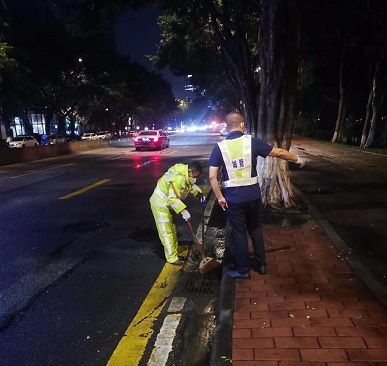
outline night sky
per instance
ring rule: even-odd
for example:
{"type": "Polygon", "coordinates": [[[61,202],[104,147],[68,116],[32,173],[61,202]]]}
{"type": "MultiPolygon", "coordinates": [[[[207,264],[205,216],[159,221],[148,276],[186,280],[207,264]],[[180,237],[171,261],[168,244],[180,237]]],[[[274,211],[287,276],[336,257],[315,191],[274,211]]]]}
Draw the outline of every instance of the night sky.
{"type": "MultiPolygon", "coordinates": [[[[136,11],[130,10],[118,17],[115,23],[115,33],[116,45],[119,52],[125,56],[129,56],[130,59],[139,63],[152,70],[154,65],[146,58],[146,55],[151,55],[156,53],[157,47],[162,34],[157,22],[158,13],[156,9],[150,6],[146,6],[136,11]]],[[[173,76],[169,70],[164,70],[162,73],[167,80],[171,83],[175,97],[180,98],[184,98],[188,96],[192,98],[193,94],[184,90],[185,82],[185,78],[180,78],[173,76]]]]}

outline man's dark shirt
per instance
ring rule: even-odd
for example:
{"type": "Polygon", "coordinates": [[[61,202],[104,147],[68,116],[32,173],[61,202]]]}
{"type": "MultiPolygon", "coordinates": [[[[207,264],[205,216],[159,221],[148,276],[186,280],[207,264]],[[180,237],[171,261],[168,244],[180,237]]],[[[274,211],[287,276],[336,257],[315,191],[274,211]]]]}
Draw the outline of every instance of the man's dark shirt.
{"type": "MultiPolygon", "coordinates": [[[[246,202],[255,200],[261,198],[261,193],[259,183],[247,186],[225,188],[223,193],[227,202],[232,204],[246,202]]],[[[256,178],[257,174],[256,168],[257,164],[257,157],[260,156],[266,158],[273,148],[273,147],[260,139],[252,137],[251,146],[252,150],[251,167],[251,176],[256,178]]],[[[225,164],[218,144],[216,144],[210,156],[209,165],[215,167],[221,167],[222,169],[224,182],[229,179],[225,164]]],[[[243,133],[239,131],[235,131],[228,134],[226,138],[228,140],[235,139],[243,136],[243,133]]]]}

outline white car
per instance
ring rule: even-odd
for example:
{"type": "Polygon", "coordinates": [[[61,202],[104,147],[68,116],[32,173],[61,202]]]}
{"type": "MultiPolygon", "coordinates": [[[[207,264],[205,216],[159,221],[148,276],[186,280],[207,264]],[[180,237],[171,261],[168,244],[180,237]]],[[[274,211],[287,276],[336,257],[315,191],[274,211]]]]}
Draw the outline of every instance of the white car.
{"type": "Polygon", "coordinates": [[[85,133],[81,136],[81,140],[98,140],[98,136],[94,133],[85,133]]]}
{"type": "Polygon", "coordinates": [[[170,141],[167,135],[161,130],[145,130],[140,132],[134,139],[136,151],[143,149],[149,148],[154,149],[161,150],[164,148],[169,148],[170,141]]]}
{"type": "Polygon", "coordinates": [[[35,146],[39,145],[39,143],[34,136],[19,136],[14,138],[9,142],[9,147],[12,148],[19,148],[35,146]]]}
{"type": "Polygon", "coordinates": [[[101,131],[97,133],[97,135],[98,139],[111,139],[112,136],[110,132],[108,131],[101,131]]]}

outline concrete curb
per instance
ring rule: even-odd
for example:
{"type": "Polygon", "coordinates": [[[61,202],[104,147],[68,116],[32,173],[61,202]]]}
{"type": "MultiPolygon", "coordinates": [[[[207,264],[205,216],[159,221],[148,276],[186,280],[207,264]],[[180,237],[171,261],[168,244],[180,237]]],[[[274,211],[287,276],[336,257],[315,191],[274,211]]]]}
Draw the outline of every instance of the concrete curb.
{"type": "Polygon", "coordinates": [[[234,306],[235,288],[235,281],[226,276],[227,268],[223,267],[222,270],[222,276],[220,288],[219,305],[215,334],[213,340],[211,351],[210,366],[217,366],[232,365],[232,341],[233,319],[234,306]]]}
{"type": "MultiPolygon", "coordinates": [[[[233,319],[235,288],[235,281],[226,276],[227,268],[222,265],[222,273],[218,303],[219,303],[219,308],[216,320],[216,327],[211,349],[210,366],[216,366],[231,365],[232,361],[231,359],[232,355],[232,339],[233,319]]],[[[206,210],[207,224],[211,215],[213,207],[215,203],[215,197],[211,192],[212,197],[208,200],[208,204],[206,210]]]]}
{"type": "Polygon", "coordinates": [[[99,140],[91,141],[85,140],[87,141],[80,141],[44,146],[41,145],[27,148],[8,148],[1,149],[0,158],[0,166],[23,163],[50,158],[90,151],[111,146],[111,140],[99,140]]]}

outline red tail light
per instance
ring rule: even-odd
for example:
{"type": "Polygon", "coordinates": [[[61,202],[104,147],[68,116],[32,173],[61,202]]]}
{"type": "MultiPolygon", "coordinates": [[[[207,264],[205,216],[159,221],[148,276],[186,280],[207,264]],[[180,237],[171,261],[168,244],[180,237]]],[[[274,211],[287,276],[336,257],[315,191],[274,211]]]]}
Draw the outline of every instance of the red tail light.
{"type": "Polygon", "coordinates": [[[158,137],[155,137],[154,140],[154,142],[157,142],[158,141],[158,137]]]}
{"type": "Polygon", "coordinates": [[[139,140],[138,137],[136,137],[133,139],[137,142],[139,140]]]}

